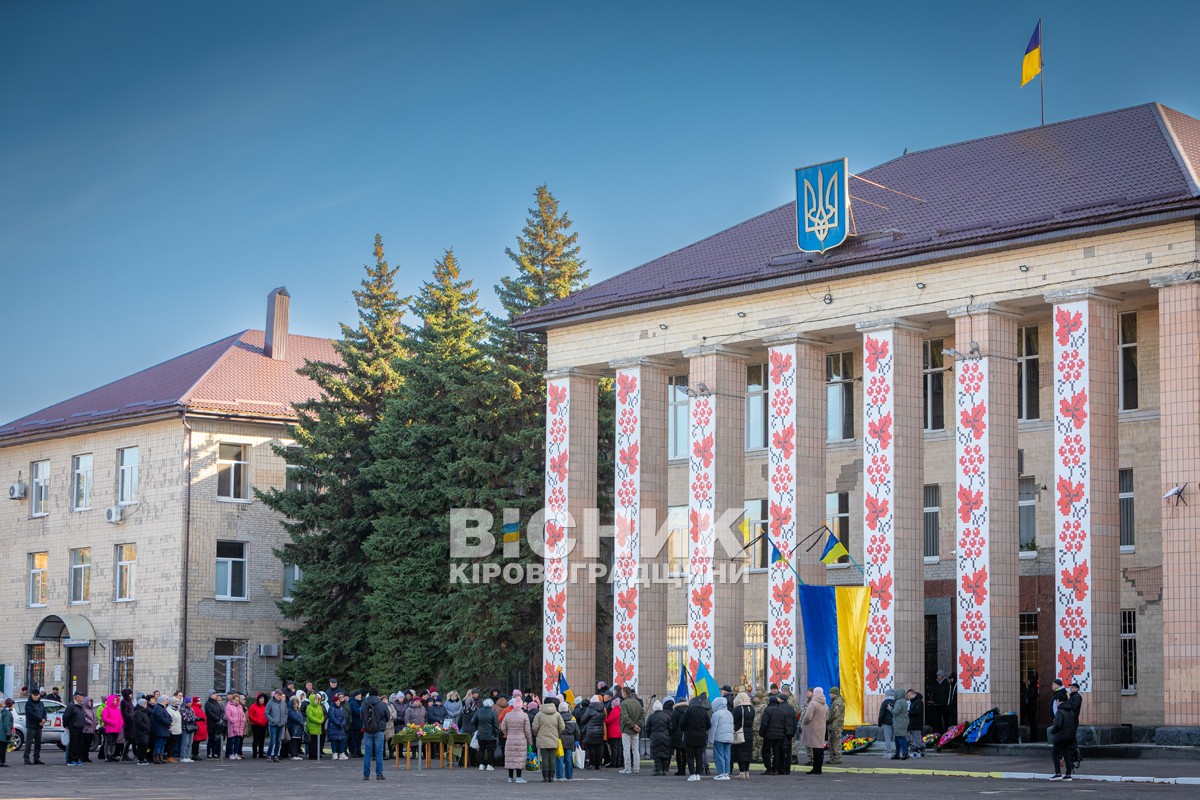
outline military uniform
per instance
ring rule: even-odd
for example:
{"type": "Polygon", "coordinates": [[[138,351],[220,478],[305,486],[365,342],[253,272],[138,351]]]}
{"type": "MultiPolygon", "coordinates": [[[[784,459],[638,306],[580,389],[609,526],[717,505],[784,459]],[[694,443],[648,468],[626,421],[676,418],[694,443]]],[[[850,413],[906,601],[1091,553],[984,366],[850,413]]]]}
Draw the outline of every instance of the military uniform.
{"type": "Polygon", "coordinates": [[[829,744],[829,764],[841,764],[843,755],[842,742],[844,731],[845,709],[845,701],[841,696],[838,688],[834,687],[831,691],[831,698],[827,721],[827,740],[829,744]]]}

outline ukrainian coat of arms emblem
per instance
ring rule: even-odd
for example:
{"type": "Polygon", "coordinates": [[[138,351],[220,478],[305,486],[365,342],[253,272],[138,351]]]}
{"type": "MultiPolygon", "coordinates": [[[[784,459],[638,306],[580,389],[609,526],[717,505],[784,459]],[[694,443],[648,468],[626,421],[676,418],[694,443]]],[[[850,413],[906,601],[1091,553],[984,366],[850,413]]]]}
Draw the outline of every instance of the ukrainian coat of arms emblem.
{"type": "Polygon", "coordinates": [[[801,251],[823,253],[843,243],[849,233],[849,202],[847,164],[844,158],[824,163],[796,169],[797,203],[797,245],[801,251]]]}

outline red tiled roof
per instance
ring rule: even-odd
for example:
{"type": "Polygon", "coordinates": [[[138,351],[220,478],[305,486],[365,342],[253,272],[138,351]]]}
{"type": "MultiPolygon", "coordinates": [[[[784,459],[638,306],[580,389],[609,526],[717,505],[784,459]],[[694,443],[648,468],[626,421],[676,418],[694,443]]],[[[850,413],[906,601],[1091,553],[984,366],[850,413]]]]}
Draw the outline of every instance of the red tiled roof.
{"type": "Polygon", "coordinates": [[[791,202],[522,316],[517,327],[537,330],[571,323],[573,318],[615,316],[642,304],[681,304],[700,293],[725,290],[735,294],[765,280],[775,286],[804,282],[806,272],[820,271],[822,281],[842,268],[871,269],[871,263],[953,248],[962,248],[1080,225],[1179,208],[1200,208],[1200,121],[1154,103],[911,153],[857,174],[877,183],[922,199],[920,203],[858,180],[851,180],[851,193],[864,201],[853,205],[857,235],[824,256],[797,252],[795,237],[795,203],[791,202]]]}
{"type": "Polygon", "coordinates": [[[295,371],[307,361],[338,361],[331,340],[289,334],[286,360],[271,359],[263,353],[264,331],[249,329],[0,426],[0,440],[36,432],[83,426],[97,422],[140,416],[173,409],[227,413],[232,415],[294,419],[293,404],[316,397],[316,385],[295,371]]]}

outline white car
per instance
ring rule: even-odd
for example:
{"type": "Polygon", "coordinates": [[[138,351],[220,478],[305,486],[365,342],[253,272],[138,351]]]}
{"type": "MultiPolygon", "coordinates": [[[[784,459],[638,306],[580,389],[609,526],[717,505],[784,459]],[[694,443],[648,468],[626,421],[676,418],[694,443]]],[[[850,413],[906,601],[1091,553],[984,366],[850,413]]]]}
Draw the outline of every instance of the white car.
{"type": "MultiPolygon", "coordinates": [[[[43,700],[47,717],[46,725],[42,729],[42,744],[56,744],[61,748],[65,748],[63,738],[65,731],[63,724],[62,717],[65,705],[60,702],[49,700],[43,700]]],[[[25,699],[15,699],[13,709],[14,715],[13,750],[23,750],[25,741],[25,699]]]]}

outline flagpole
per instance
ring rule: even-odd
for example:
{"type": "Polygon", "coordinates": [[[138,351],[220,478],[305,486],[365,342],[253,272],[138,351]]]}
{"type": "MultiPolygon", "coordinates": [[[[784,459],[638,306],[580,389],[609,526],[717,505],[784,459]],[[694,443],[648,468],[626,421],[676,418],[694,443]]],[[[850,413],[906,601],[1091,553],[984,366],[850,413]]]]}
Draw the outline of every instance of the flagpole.
{"type": "Polygon", "coordinates": [[[1041,54],[1044,54],[1045,42],[1043,20],[1039,18],[1039,36],[1040,40],[1039,55],[1039,81],[1041,100],[1041,125],[1045,126],[1044,78],[1044,59],[1041,54]]]}

